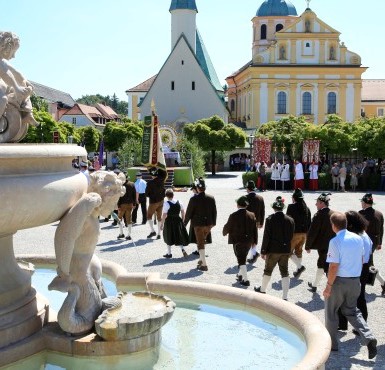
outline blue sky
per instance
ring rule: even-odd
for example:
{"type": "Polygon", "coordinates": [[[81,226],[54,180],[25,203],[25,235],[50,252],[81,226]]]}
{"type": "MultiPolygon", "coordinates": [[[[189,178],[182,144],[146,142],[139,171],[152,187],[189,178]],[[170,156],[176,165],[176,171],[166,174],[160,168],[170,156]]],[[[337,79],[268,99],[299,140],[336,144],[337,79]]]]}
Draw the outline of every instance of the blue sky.
{"type": "MultiPolygon", "coordinates": [[[[171,17],[168,11],[171,0],[32,0],[0,0],[1,7],[0,20],[0,30],[10,30],[21,38],[21,47],[11,64],[21,71],[27,79],[70,93],[75,99],[87,94],[117,95],[122,101],[126,99],[125,91],[157,73],[171,51],[171,17]]],[[[251,20],[263,0],[195,0],[198,8],[197,24],[221,82],[225,83],[224,79],[251,59],[251,20]]],[[[340,38],[348,48],[361,56],[363,66],[370,67],[363,77],[385,79],[385,49],[383,45],[385,1],[371,0],[312,0],[310,6],[317,16],[341,33],[340,38]]],[[[291,0],[300,15],[306,8],[306,0],[291,0]]]]}

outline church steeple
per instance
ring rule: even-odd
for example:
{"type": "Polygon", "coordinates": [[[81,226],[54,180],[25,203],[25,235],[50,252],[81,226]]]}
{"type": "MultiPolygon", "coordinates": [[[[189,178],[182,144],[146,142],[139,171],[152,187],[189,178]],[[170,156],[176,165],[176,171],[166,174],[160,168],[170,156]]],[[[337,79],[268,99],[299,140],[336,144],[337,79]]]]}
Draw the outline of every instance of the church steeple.
{"type": "Polygon", "coordinates": [[[198,11],[196,5],[195,0],[172,0],[169,11],[170,11],[172,19],[171,20],[171,49],[173,49],[176,43],[183,33],[192,49],[196,52],[196,15],[198,11]]]}

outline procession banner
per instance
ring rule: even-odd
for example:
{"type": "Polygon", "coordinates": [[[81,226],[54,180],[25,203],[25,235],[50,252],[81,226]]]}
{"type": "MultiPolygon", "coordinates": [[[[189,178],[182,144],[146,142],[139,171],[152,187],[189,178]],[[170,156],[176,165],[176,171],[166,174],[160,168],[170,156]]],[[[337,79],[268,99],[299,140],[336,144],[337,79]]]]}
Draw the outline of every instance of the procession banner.
{"type": "Polygon", "coordinates": [[[320,140],[304,140],[303,145],[302,163],[311,163],[312,161],[319,162],[319,156],[320,140]]]}
{"type": "Polygon", "coordinates": [[[151,116],[144,116],[144,125],[142,147],[142,162],[145,166],[150,167],[155,167],[159,168],[166,169],[165,158],[162,149],[162,145],[159,127],[158,118],[156,114],[152,114],[151,116]]]}
{"type": "Polygon", "coordinates": [[[253,156],[254,162],[259,162],[270,163],[271,150],[272,146],[272,141],[269,139],[256,138],[254,139],[253,150],[253,156]]]}

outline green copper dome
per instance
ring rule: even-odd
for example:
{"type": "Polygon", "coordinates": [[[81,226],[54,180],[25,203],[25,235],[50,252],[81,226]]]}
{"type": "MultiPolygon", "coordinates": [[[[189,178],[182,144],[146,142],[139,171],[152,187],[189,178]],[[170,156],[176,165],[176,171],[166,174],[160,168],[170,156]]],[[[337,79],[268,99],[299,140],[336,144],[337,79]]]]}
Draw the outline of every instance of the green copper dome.
{"type": "Polygon", "coordinates": [[[265,0],[261,5],[257,11],[256,16],[297,16],[297,12],[295,7],[290,1],[286,0],[265,0]]]}
{"type": "Polygon", "coordinates": [[[171,12],[171,11],[179,9],[186,9],[195,10],[197,13],[198,11],[196,5],[195,0],[172,0],[169,11],[171,12]]]}

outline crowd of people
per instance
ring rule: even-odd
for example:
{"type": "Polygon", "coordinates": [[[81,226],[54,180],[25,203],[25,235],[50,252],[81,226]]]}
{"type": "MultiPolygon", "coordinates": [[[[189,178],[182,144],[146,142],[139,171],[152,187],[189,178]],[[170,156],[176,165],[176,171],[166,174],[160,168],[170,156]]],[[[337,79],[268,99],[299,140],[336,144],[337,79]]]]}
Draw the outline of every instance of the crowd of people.
{"type": "Polygon", "coordinates": [[[298,160],[291,162],[287,160],[280,161],[276,159],[270,166],[263,161],[256,162],[246,167],[246,171],[249,171],[258,173],[258,181],[257,186],[260,191],[265,191],[269,185],[269,189],[280,190],[285,190],[298,188],[305,189],[305,173],[309,173],[309,182],[308,189],[314,191],[319,189],[319,172],[330,174],[331,178],[332,190],[346,192],[348,186],[350,190],[354,191],[358,190],[367,191],[372,177],[376,174],[380,174],[380,179],[378,183],[378,191],[385,191],[385,159],[377,163],[371,159],[358,163],[342,160],[338,162],[334,162],[330,168],[324,159],[318,162],[314,161],[307,163],[303,163],[298,160]],[[267,172],[271,173],[270,180],[271,184],[267,184],[267,172]],[[346,182],[349,178],[349,183],[346,182]]]}

